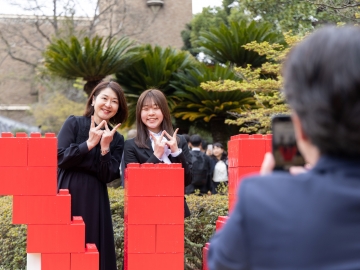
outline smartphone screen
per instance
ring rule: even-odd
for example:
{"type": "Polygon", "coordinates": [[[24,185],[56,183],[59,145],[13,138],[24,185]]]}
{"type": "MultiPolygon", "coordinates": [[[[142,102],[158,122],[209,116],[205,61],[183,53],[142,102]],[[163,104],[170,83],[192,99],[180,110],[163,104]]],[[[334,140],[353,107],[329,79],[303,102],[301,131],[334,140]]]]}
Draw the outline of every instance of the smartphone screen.
{"type": "Polygon", "coordinates": [[[290,116],[286,115],[277,115],[272,118],[272,145],[273,153],[275,160],[275,170],[283,170],[288,171],[291,166],[304,166],[305,164],[304,159],[298,149],[296,142],[294,129],[292,121],[290,116]]]}

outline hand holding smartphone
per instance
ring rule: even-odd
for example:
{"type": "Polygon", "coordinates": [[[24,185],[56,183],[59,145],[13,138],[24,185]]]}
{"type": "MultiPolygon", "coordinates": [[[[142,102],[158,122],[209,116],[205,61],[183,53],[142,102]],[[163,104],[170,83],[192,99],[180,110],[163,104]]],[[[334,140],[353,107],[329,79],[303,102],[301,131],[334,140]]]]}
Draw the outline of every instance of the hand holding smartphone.
{"type": "Polygon", "coordinates": [[[305,161],[298,149],[296,142],[294,129],[292,121],[290,115],[277,115],[272,118],[272,151],[275,161],[275,166],[274,170],[279,170],[288,171],[290,167],[295,166],[305,166],[305,161]]]}

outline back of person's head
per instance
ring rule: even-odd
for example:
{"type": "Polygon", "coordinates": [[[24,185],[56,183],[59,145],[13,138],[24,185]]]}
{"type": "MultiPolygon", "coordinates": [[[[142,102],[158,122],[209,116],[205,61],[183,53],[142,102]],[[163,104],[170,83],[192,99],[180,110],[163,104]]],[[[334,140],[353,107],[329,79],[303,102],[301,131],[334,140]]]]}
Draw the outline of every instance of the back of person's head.
{"type": "Polygon", "coordinates": [[[201,145],[202,141],[202,139],[200,135],[196,134],[192,135],[190,137],[190,142],[193,147],[199,147],[201,145]]]}
{"type": "Polygon", "coordinates": [[[316,31],[292,49],[285,63],[283,72],[284,76],[284,92],[290,106],[298,116],[304,132],[314,146],[320,149],[321,154],[325,154],[349,156],[360,156],[360,43],[360,28],[348,26],[342,27],[328,26],[316,31]]]}
{"type": "Polygon", "coordinates": [[[182,134],[182,135],[185,139],[188,144],[190,141],[190,136],[187,134],[182,134]]]}
{"type": "Polygon", "coordinates": [[[209,143],[205,140],[202,140],[201,143],[201,149],[204,153],[206,151],[208,144],[209,143]]]}

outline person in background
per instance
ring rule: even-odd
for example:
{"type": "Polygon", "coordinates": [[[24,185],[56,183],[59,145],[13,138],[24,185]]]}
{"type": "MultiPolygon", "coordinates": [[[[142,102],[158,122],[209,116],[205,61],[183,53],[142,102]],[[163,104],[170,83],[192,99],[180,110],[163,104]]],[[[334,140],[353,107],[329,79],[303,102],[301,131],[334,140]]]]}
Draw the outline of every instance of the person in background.
{"type": "MultiPolygon", "coordinates": [[[[121,185],[124,189],[125,187],[125,177],[124,179],[125,171],[125,167],[124,156],[124,152],[121,159],[120,169],[121,181],[121,185]]],[[[135,129],[130,129],[127,134],[127,140],[130,139],[135,138],[137,133],[137,130],[135,129]]]]}
{"type": "Polygon", "coordinates": [[[222,182],[224,186],[228,184],[228,162],[227,155],[222,144],[218,142],[217,142],[213,144],[213,149],[211,158],[212,162],[212,194],[217,194],[218,192],[218,187],[222,182]]]}
{"type": "Polygon", "coordinates": [[[290,172],[273,171],[275,164],[272,153],[266,153],[261,170],[261,175],[242,180],[238,194],[238,199],[224,227],[211,239],[208,257],[208,266],[210,270],[272,269],[360,269],[360,165],[360,45],[360,28],[356,26],[347,26],[341,27],[327,26],[308,36],[291,50],[283,66],[284,84],[284,94],[291,109],[297,144],[310,169],[299,167],[292,167],[290,172]]]}
{"type": "Polygon", "coordinates": [[[106,184],[119,178],[119,168],[124,146],[124,137],[116,131],[120,124],[126,120],[128,113],[125,97],[120,85],[115,82],[101,82],[94,89],[88,99],[84,116],[70,116],[63,125],[58,135],[58,189],[68,189],[71,195],[71,216],[82,216],[86,225],[85,238],[86,243],[95,243],[100,255],[99,270],[117,270],[113,229],[107,188],[106,184]]]}
{"type": "Polygon", "coordinates": [[[204,153],[200,151],[200,147],[202,140],[199,135],[195,134],[190,137],[190,141],[191,149],[190,153],[192,157],[192,173],[193,171],[192,183],[186,187],[185,192],[186,194],[190,194],[195,193],[195,190],[199,190],[201,194],[207,194],[211,189],[211,162],[209,157],[204,153]]]}
{"type": "MultiPolygon", "coordinates": [[[[125,167],[130,163],[181,163],[184,170],[184,187],[188,186],[192,181],[192,168],[191,157],[187,143],[183,136],[177,134],[178,129],[174,131],[171,121],[171,117],[166,98],[160,90],[154,89],[150,89],[143,92],[139,97],[136,108],[136,117],[137,133],[136,137],[125,142],[124,155],[125,167]]],[[[184,211],[184,217],[190,216],[190,212],[185,200],[184,211]]]]}
{"type": "Polygon", "coordinates": [[[206,140],[202,139],[200,146],[200,150],[201,152],[206,153],[207,148],[208,144],[208,142],[206,140]]]}
{"type": "Polygon", "coordinates": [[[182,134],[182,135],[185,139],[188,145],[189,149],[190,151],[191,149],[190,140],[190,136],[187,134],[182,134]]]}

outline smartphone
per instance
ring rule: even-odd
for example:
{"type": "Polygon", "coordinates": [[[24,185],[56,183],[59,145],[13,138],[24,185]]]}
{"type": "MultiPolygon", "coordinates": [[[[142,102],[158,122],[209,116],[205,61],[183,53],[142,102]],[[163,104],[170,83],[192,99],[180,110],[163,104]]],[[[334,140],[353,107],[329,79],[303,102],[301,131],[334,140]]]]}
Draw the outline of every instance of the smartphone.
{"type": "Polygon", "coordinates": [[[206,154],[208,155],[212,155],[213,151],[213,145],[212,144],[208,144],[207,147],[206,154]]]}
{"type": "Polygon", "coordinates": [[[277,115],[272,118],[272,149],[273,155],[275,159],[275,170],[279,170],[288,171],[291,166],[305,166],[305,161],[303,157],[299,151],[297,146],[293,124],[290,115],[277,115]]]}

